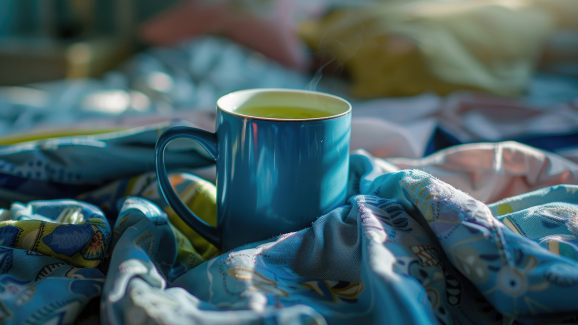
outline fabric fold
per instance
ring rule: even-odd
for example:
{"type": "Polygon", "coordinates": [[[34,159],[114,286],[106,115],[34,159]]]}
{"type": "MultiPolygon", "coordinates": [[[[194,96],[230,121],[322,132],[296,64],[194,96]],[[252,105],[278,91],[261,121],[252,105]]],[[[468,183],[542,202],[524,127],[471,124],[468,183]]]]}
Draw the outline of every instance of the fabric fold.
{"type": "MultiPolygon", "coordinates": [[[[132,322],[223,324],[283,323],[346,324],[356,321],[367,323],[463,324],[468,323],[501,324],[515,321],[526,324],[575,322],[578,302],[569,298],[578,285],[578,248],[576,217],[578,210],[577,186],[565,185],[544,188],[487,205],[429,173],[416,169],[398,170],[390,163],[361,152],[351,156],[348,203],[319,218],[308,228],[237,248],[222,254],[208,246],[169,209],[160,197],[154,175],[150,173],[118,181],[78,197],[91,203],[69,200],[41,201],[13,204],[11,210],[0,210],[0,319],[7,324],[56,321],[70,323],[77,319],[95,319],[94,308],[86,307],[101,296],[100,322],[107,324],[122,324],[132,322]],[[84,228],[101,231],[102,244],[92,236],[84,228]],[[64,232],[43,233],[49,223],[64,232]],[[30,249],[29,244],[39,242],[51,249],[30,249]],[[98,265],[82,263],[96,257],[98,265]],[[102,228],[96,228],[96,221],[102,222],[102,228]],[[37,227],[22,226],[33,222],[37,227]]],[[[216,205],[213,185],[193,175],[173,173],[169,179],[179,195],[193,211],[210,222],[216,205]]]]}

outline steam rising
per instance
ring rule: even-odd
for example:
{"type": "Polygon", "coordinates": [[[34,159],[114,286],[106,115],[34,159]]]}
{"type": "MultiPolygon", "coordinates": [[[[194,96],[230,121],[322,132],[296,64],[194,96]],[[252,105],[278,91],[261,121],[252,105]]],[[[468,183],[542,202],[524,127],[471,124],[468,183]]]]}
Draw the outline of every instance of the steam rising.
{"type": "Polygon", "coordinates": [[[342,26],[350,23],[350,13],[348,12],[346,16],[337,23],[330,26],[325,32],[319,43],[318,51],[313,54],[317,56],[321,54],[328,59],[315,73],[309,85],[310,91],[315,91],[323,75],[323,70],[337,59],[337,54],[330,48],[338,48],[342,54],[346,54],[344,60],[336,65],[333,69],[331,76],[334,79],[339,78],[344,69],[344,63],[356,55],[362,45],[365,26],[361,23],[360,28],[353,31],[354,34],[347,36],[345,41],[337,39],[344,35],[339,35],[338,32],[343,30],[342,26]]]}
{"type": "MultiPolygon", "coordinates": [[[[330,54],[331,58],[327,62],[323,64],[321,68],[318,69],[310,83],[309,87],[311,91],[315,91],[319,82],[322,79],[323,69],[333,62],[336,58],[336,55],[331,51],[327,50],[326,53],[330,54]]],[[[340,65],[342,65],[341,62],[340,65]]]]}

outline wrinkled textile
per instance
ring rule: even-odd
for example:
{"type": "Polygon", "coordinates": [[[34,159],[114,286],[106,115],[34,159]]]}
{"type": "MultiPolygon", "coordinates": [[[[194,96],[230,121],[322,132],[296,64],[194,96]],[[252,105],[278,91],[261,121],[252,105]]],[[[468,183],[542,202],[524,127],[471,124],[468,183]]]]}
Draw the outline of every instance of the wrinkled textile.
{"type": "MultiPolygon", "coordinates": [[[[135,208],[151,212],[146,215],[154,225],[156,238],[148,237],[153,242],[163,237],[163,253],[159,260],[163,265],[162,270],[170,270],[172,279],[217,254],[218,250],[209,244],[179,219],[160,196],[154,173],[149,173],[116,181],[95,191],[82,194],[77,200],[35,201],[28,204],[13,203],[10,209],[0,211],[0,323],[5,324],[71,324],[79,320],[96,323],[99,315],[98,304],[92,302],[100,298],[112,252],[118,252],[120,234],[132,225],[134,212],[135,208]],[[138,195],[151,200],[138,199],[124,200],[129,195],[138,195]],[[114,221],[120,219],[115,228],[110,227],[108,220],[114,221]]],[[[171,173],[170,178],[181,199],[203,219],[214,225],[216,218],[215,189],[213,185],[191,174],[171,173]]]]}
{"type": "Polygon", "coordinates": [[[368,8],[348,8],[331,12],[322,20],[302,24],[300,30],[302,36],[309,46],[319,52],[331,54],[333,63],[343,66],[349,73],[353,82],[352,92],[358,97],[403,96],[420,94],[425,91],[434,91],[440,94],[447,94],[456,90],[481,90],[503,95],[521,95],[527,87],[529,79],[548,37],[558,29],[578,29],[575,17],[578,16],[578,2],[571,0],[558,0],[554,1],[528,0],[513,1],[499,0],[459,1],[415,0],[411,1],[381,1],[368,8]]]}
{"type": "MultiPolygon", "coordinates": [[[[212,323],[349,323],[354,320],[371,323],[508,324],[515,320],[521,324],[577,322],[578,301],[569,298],[578,284],[577,244],[578,186],[560,185],[505,199],[489,206],[420,170],[409,170],[387,173],[387,163],[363,153],[351,156],[349,203],[321,217],[309,228],[238,248],[215,257],[218,253],[191,241],[175,215],[160,198],[154,174],[146,174],[117,182],[77,197],[92,204],[69,200],[39,201],[23,204],[15,203],[10,210],[1,210],[2,271],[0,275],[1,319],[8,324],[44,322],[71,323],[89,301],[101,294],[101,321],[108,324],[157,322],[179,324],[186,322],[212,323]],[[78,259],[62,259],[66,256],[84,256],[87,251],[103,264],[81,266],[78,259]],[[42,229],[59,229],[75,237],[45,234],[42,229]],[[27,223],[45,224],[35,232],[27,229],[27,223]],[[39,242],[51,249],[42,250],[30,244],[39,242]]],[[[214,187],[200,178],[185,174],[171,174],[170,181],[187,205],[209,222],[214,218],[214,187]]]]}
{"type": "MultiPolygon", "coordinates": [[[[151,217],[145,217],[149,210],[140,207],[136,212],[145,222],[120,238],[136,249],[113,255],[103,297],[105,322],[128,321],[132,315],[168,323],[191,321],[226,323],[241,323],[276,320],[280,322],[347,323],[354,319],[382,323],[387,321],[410,323],[509,323],[514,317],[523,323],[576,321],[570,314],[577,309],[576,302],[557,298],[570,295],[578,281],[575,261],[558,255],[515,233],[498,221],[484,204],[420,171],[407,171],[385,174],[365,156],[353,156],[349,205],[335,210],[315,222],[311,228],[236,249],[191,270],[168,285],[161,278],[166,278],[154,255],[164,247],[139,244],[151,235],[151,217]]],[[[513,219],[526,212],[524,208],[537,207],[544,202],[522,198],[513,198],[526,204],[507,211],[513,219]]],[[[564,198],[570,211],[577,211],[575,195],[548,199],[554,205],[564,198]]],[[[546,189],[531,194],[537,198],[555,190],[573,193],[577,187],[561,186],[556,189],[546,189]]],[[[553,233],[552,227],[537,225],[536,231],[553,233]]],[[[562,215],[558,223],[572,223],[572,217],[562,215]]],[[[559,233],[575,239],[575,233],[561,229],[559,233]]],[[[116,227],[127,227],[120,218],[116,227]]]]}
{"type": "Polygon", "coordinates": [[[578,142],[578,116],[576,102],[578,91],[578,81],[574,78],[557,75],[533,75],[528,85],[528,91],[523,98],[515,100],[473,93],[457,92],[443,98],[429,93],[407,98],[386,98],[364,101],[348,97],[347,87],[329,76],[331,66],[321,70],[313,77],[283,67],[254,52],[225,39],[213,37],[201,37],[172,48],[153,48],[138,54],[118,70],[109,72],[99,80],[66,80],[16,87],[0,87],[0,145],[4,145],[45,138],[99,134],[179,119],[192,121],[201,128],[211,131],[214,127],[214,105],[219,96],[238,89],[268,87],[315,89],[331,92],[349,99],[353,105],[352,148],[364,148],[379,157],[397,157],[419,158],[449,146],[468,142],[513,140],[558,153],[578,162],[578,157],[572,149],[578,142]]]}
{"type": "MultiPolygon", "coordinates": [[[[176,121],[105,134],[41,140],[0,147],[0,193],[4,193],[3,199],[28,200],[42,198],[69,198],[99,187],[119,178],[137,175],[154,169],[154,148],[158,137],[166,128],[177,125],[195,126],[190,123],[176,121]]],[[[191,168],[211,165],[214,161],[196,142],[175,143],[168,148],[166,162],[168,168],[191,168]]]]}
{"type": "Polygon", "coordinates": [[[129,120],[158,119],[173,119],[188,113],[186,109],[213,109],[218,98],[232,91],[250,88],[306,88],[309,83],[308,76],[280,65],[255,52],[224,38],[205,36],[180,44],[173,48],[153,48],[137,54],[116,70],[108,72],[99,79],[73,80],[60,80],[16,87],[0,87],[0,134],[5,135],[47,129],[55,129],[60,132],[77,129],[77,123],[89,124],[91,128],[111,131],[120,127],[112,123],[92,123],[94,119],[100,120],[104,117],[117,117],[123,115],[129,120]]]}
{"type": "MultiPolygon", "coordinates": [[[[400,128],[370,128],[371,125],[383,126],[384,119],[368,119],[353,115],[351,149],[366,148],[369,153],[378,157],[386,157],[388,173],[404,169],[418,169],[423,170],[486,203],[491,203],[501,199],[558,184],[578,184],[578,155],[575,147],[566,149],[565,159],[555,154],[513,142],[483,143],[457,145],[422,158],[420,154],[413,152],[413,146],[420,147],[419,141],[427,142],[427,116],[412,127],[400,120],[400,124],[408,129],[402,132],[400,128]]],[[[194,125],[185,121],[173,121],[105,134],[41,140],[0,147],[0,202],[13,200],[24,201],[45,199],[74,198],[84,193],[92,191],[112,182],[133,177],[154,169],[154,148],[157,136],[166,128],[175,125],[194,125]]],[[[192,172],[210,181],[216,180],[214,161],[196,141],[176,140],[167,148],[166,163],[168,169],[192,172]]],[[[548,115],[561,119],[563,113],[548,115]]],[[[373,109],[359,110],[361,115],[373,109]]],[[[424,97],[427,101],[433,98],[424,97]]]]}
{"type": "Polygon", "coordinates": [[[421,159],[391,158],[384,159],[388,164],[381,163],[385,170],[392,172],[404,169],[418,169],[427,172],[484,202],[490,203],[511,196],[539,189],[548,186],[560,184],[578,184],[578,164],[562,158],[557,155],[538,150],[515,142],[502,142],[500,143],[481,143],[456,146],[421,159]]]}
{"type": "Polygon", "coordinates": [[[92,205],[70,200],[56,201],[38,201],[25,205],[14,203],[10,211],[0,210],[0,322],[4,324],[42,324],[52,322],[56,324],[73,324],[84,306],[101,295],[106,276],[98,268],[103,259],[108,259],[108,248],[111,237],[111,229],[101,211],[92,205]]]}
{"type": "MultiPolygon", "coordinates": [[[[398,121],[403,118],[403,129],[411,127],[408,122],[414,117],[418,123],[431,114],[441,118],[436,123],[422,125],[407,131],[426,130],[418,133],[427,137],[432,134],[434,125],[439,126],[462,142],[485,140],[492,141],[519,140],[525,136],[539,136],[550,133],[576,132],[578,123],[573,112],[560,106],[569,105],[578,97],[578,82],[575,78],[556,75],[533,75],[528,82],[528,89],[521,100],[509,100],[477,94],[454,93],[444,99],[427,93],[411,98],[385,98],[377,100],[361,101],[350,96],[347,85],[336,78],[340,73],[338,65],[333,73],[330,65],[318,71],[314,77],[288,69],[250,50],[223,38],[205,36],[181,44],[172,48],[152,48],[136,55],[117,70],[106,73],[101,79],[77,80],[64,80],[14,87],[0,87],[0,146],[42,138],[103,133],[178,119],[186,119],[205,129],[214,128],[214,105],[220,96],[232,91],[249,88],[276,87],[282,88],[315,89],[343,96],[352,102],[355,116],[382,120],[375,124],[366,123],[362,128],[377,129],[380,123],[382,130],[399,130],[398,121]],[[507,106],[508,124],[495,118],[494,111],[507,106]],[[441,123],[446,119],[454,128],[441,123]],[[482,115],[482,119],[476,119],[474,115],[482,115]],[[565,112],[570,118],[564,118],[565,112]]],[[[416,143],[410,142],[408,151],[413,159],[424,153],[427,142],[422,144],[420,138],[416,143]]],[[[383,131],[376,133],[378,137],[361,137],[370,146],[378,145],[371,140],[383,136],[383,131]]]]}
{"type": "Polygon", "coordinates": [[[443,98],[430,93],[408,98],[387,98],[355,103],[353,112],[351,145],[352,149],[361,148],[367,150],[375,156],[385,158],[393,157],[420,158],[452,146],[465,143],[494,142],[513,140],[552,152],[558,153],[569,160],[578,161],[575,151],[578,146],[578,91],[577,84],[569,84],[565,91],[561,91],[564,101],[551,102],[546,99],[554,93],[547,91],[548,78],[544,80],[537,78],[533,89],[534,97],[530,96],[525,99],[509,99],[488,95],[464,92],[452,94],[443,98]]]}
{"type": "MultiPolygon", "coordinates": [[[[97,267],[103,259],[107,258],[108,246],[111,237],[110,228],[106,219],[102,212],[94,206],[73,201],[61,201],[57,204],[47,201],[37,201],[27,205],[14,203],[9,212],[5,212],[7,220],[3,217],[0,223],[0,236],[4,247],[23,250],[35,254],[52,256],[78,267],[97,267]]],[[[10,269],[10,265],[6,265],[6,270],[10,269]]]]}

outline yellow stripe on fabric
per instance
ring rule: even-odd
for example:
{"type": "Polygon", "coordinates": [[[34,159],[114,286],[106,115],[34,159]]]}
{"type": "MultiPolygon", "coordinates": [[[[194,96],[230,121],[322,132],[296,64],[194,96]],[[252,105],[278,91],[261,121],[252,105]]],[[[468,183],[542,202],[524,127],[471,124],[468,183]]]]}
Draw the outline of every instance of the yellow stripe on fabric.
{"type": "MultiPolygon", "coordinates": [[[[416,190],[425,184],[431,181],[429,180],[431,179],[427,178],[423,180],[422,181],[417,183],[412,186],[413,187],[410,194],[413,197],[417,196],[416,195],[416,190]]],[[[426,189],[429,184],[423,187],[426,189]]],[[[419,191],[421,197],[421,191],[419,191]]]]}
{"type": "Polygon", "coordinates": [[[554,240],[549,240],[548,243],[548,250],[558,255],[560,255],[560,249],[558,241],[554,240]]]}
{"type": "Polygon", "coordinates": [[[8,136],[5,136],[0,139],[0,146],[5,145],[17,144],[18,143],[56,138],[65,137],[80,136],[84,136],[102,134],[120,131],[126,129],[72,129],[68,130],[64,129],[55,130],[40,132],[26,133],[8,136]]]}
{"type": "Polygon", "coordinates": [[[514,211],[510,204],[508,203],[500,203],[497,207],[498,215],[503,215],[508,214],[514,212],[514,211]]]}
{"type": "Polygon", "coordinates": [[[516,225],[507,217],[505,217],[502,221],[508,228],[517,234],[520,235],[524,236],[520,231],[516,225]]]}

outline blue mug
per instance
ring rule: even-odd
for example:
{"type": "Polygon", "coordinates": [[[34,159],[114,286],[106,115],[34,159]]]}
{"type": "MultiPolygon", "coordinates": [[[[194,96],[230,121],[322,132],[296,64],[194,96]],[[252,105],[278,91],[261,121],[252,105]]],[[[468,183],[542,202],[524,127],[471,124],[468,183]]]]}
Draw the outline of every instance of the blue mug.
{"type": "Polygon", "coordinates": [[[349,164],[349,151],[351,116],[351,105],[344,99],[331,95],[318,92],[283,89],[256,89],[233,92],[220,98],[217,103],[216,124],[215,133],[194,128],[181,126],[168,129],[159,136],[156,146],[156,169],[161,193],[173,209],[188,225],[212,244],[224,251],[228,251],[242,245],[267,239],[282,234],[297,231],[308,227],[320,216],[345,203],[349,164]],[[168,179],[164,161],[164,151],[169,142],[178,138],[190,138],[201,144],[216,161],[217,213],[217,227],[213,227],[191,212],[174,191],[168,179]],[[314,118],[270,118],[266,114],[251,116],[238,112],[248,108],[265,108],[286,107],[297,109],[312,109],[323,112],[325,116],[314,118]]]}

